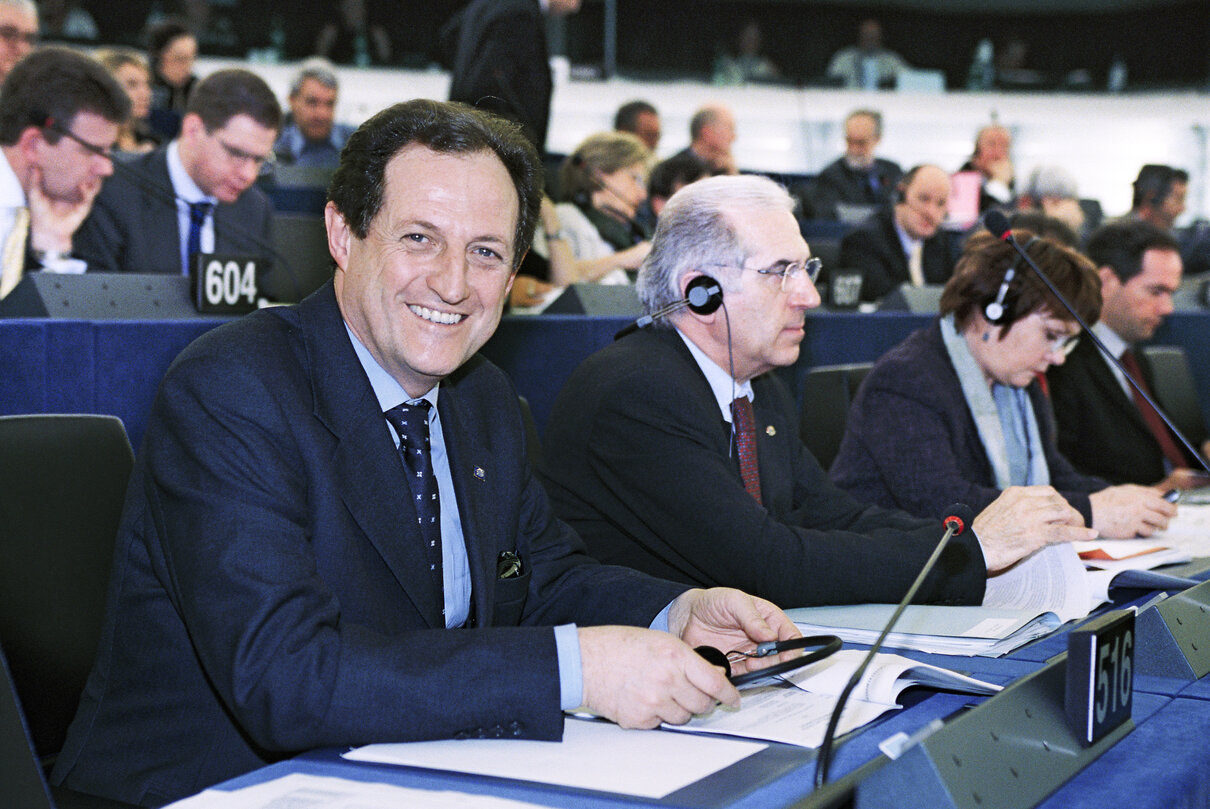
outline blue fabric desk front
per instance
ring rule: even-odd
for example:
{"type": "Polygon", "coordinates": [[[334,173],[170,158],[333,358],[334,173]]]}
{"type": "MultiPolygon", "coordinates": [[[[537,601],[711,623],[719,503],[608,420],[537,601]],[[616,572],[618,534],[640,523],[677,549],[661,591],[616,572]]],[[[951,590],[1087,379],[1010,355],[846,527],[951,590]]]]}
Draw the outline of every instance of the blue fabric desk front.
{"type": "MultiPolygon", "coordinates": [[[[112,414],[122,419],[137,450],[158,383],[171,361],[190,341],[223,322],[222,318],[200,318],[174,321],[79,321],[44,319],[0,319],[0,414],[67,412],[112,414]]],[[[609,342],[628,319],[614,317],[546,316],[538,317],[506,317],[483,352],[511,375],[521,394],[527,397],[541,430],[564,380],[582,359],[609,342]]],[[[798,363],[779,372],[797,395],[804,371],[813,366],[873,360],[930,320],[928,316],[902,313],[851,314],[816,312],[808,316],[806,336],[798,363]]],[[[1203,403],[1210,404],[1210,364],[1199,360],[1210,355],[1210,314],[1178,313],[1171,316],[1157,336],[1156,342],[1183,345],[1188,353],[1203,403]]]]}

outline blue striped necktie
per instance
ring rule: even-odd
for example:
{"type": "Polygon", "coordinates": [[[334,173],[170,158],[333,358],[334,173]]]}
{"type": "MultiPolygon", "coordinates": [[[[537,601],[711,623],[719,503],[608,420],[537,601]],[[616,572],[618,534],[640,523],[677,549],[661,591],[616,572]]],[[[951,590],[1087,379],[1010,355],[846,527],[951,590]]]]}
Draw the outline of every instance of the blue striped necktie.
{"type": "Polygon", "coordinates": [[[443,592],[440,508],[437,481],[433,470],[429,424],[430,403],[425,399],[413,404],[406,402],[388,410],[384,415],[400,437],[400,451],[418,521],[418,529],[423,540],[425,552],[438,592],[443,592]]]}

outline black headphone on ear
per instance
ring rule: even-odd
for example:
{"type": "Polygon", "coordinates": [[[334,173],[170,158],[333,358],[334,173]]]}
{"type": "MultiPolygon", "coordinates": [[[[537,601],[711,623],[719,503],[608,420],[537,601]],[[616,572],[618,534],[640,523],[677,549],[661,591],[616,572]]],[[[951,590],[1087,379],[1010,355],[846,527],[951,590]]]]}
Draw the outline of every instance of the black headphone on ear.
{"type": "Polygon", "coordinates": [[[723,294],[721,285],[715,278],[705,275],[699,275],[690,280],[686,287],[685,297],[641,317],[617,332],[614,339],[619,339],[648,326],[672,313],[684,308],[700,315],[708,315],[718,310],[723,304],[723,294]]]}
{"type": "MultiPolygon", "coordinates": [[[[1011,264],[1006,272],[995,298],[986,304],[984,308],[984,315],[989,324],[999,325],[1010,319],[1008,316],[1011,308],[1011,304],[1007,305],[1010,286],[1022,262],[1022,257],[1018,256],[1015,261],[1011,264]]],[[[1033,236],[1026,243],[1021,252],[1027,253],[1032,244],[1037,241],[1039,237],[1033,236]]]]}
{"type": "Polygon", "coordinates": [[[721,286],[717,280],[707,275],[699,275],[692,279],[686,287],[685,305],[694,313],[703,315],[711,314],[719,309],[723,301],[723,294],[721,286]]]}

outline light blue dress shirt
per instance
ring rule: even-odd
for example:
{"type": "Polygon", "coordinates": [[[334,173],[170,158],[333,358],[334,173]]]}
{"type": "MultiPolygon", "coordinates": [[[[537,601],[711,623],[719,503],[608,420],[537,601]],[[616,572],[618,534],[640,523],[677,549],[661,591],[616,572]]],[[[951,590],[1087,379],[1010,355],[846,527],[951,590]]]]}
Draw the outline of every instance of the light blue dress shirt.
{"type": "MultiPolygon", "coordinates": [[[[217,206],[218,200],[201,189],[187,172],[180,158],[178,141],[174,140],[167,147],[166,154],[168,173],[173,188],[178,216],[178,226],[180,265],[184,275],[189,275],[188,254],[188,236],[190,228],[189,203],[208,202],[217,206]]],[[[200,237],[200,252],[205,253],[213,253],[215,248],[214,212],[212,208],[202,227],[200,237]]]]}
{"type": "MultiPolygon", "coordinates": [[[[462,626],[470,612],[471,580],[465,542],[437,405],[439,385],[420,397],[430,403],[430,440],[434,473],[437,478],[439,501],[448,506],[441,509],[442,556],[445,616],[447,629],[462,626]]],[[[577,631],[574,623],[554,627],[560,682],[560,704],[563,711],[579,707],[583,698],[582,669],[577,631]]],[[[409,396],[399,383],[384,370],[346,324],[346,330],[383,413],[401,403],[419,401],[409,396]]],[[[395,445],[399,447],[399,437],[384,416],[382,422],[395,445]]],[[[661,619],[666,630],[668,606],[651,625],[653,629],[661,619]]]]}

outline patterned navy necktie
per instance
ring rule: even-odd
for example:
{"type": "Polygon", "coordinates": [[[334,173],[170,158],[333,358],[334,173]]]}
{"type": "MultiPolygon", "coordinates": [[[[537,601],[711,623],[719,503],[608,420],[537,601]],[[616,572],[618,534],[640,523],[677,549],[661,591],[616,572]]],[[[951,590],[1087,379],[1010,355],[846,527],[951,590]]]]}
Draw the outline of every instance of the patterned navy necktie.
{"type": "Polygon", "coordinates": [[[736,398],[732,404],[732,412],[739,458],[741,476],[746,490],[758,503],[762,503],[756,440],[754,412],[750,399],[745,396],[736,398]]]}
{"type": "Polygon", "coordinates": [[[407,474],[408,483],[418,520],[418,528],[438,593],[443,592],[440,510],[437,481],[433,470],[429,424],[430,403],[424,399],[415,404],[405,403],[388,410],[384,415],[400,436],[400,451],[407,474]]]}
{"type": "Polygon", "coordinates": [[[207,218],[215,207],[213,203],[206,201],[189,203],[189,213],[190,225],[187,238],[186,257],[186,263],[183,274],[189,275],[190,265],[197,254],[201,252],[201,233],[207,218]]]}

